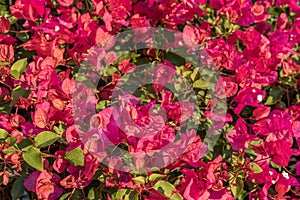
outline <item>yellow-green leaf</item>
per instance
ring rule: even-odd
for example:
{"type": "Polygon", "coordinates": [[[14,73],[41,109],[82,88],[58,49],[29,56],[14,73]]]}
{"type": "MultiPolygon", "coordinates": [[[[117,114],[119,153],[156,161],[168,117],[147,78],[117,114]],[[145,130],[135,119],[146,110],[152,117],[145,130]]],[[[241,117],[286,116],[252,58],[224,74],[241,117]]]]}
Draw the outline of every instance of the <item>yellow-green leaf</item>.
{"type": "Polygon", "coordinates": [[[22,58],[24,59],[21,59],[15,62],[12,66],[10,72],[13,77],[18,80],[19,79],[21,74],[26,70],[27,66],[27,58],[22,58]]]}
{"type": "Polygon", "coordinates": [[[42,171],[44,170],[43,167],[42,156],[40,150],[38,148],[31,146],[27,151],[23,153],[23,158],[27,164],[28,163],[31,166],[37,169],[38,170],[42,171]]]}

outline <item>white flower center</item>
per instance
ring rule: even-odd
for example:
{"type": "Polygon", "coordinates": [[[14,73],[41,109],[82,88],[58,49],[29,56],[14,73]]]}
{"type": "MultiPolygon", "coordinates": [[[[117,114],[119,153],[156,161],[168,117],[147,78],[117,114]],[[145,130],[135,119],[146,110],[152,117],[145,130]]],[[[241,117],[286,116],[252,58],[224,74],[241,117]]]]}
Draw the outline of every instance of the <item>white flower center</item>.
{"type": "Polygon", "coordinates": [[[283,177],[286,177],[284,178],[289,179],[289,174],[287,172],[283,171],[282,173],[283,177]]]}
{"type": "Polygon", "coordinates": [[[262,101],[263,97],[262,95],[257,95],[257,99],[260,103],[262,101]]]}
{"type": "Polygon", "coordinates": [[[268,172],[270,173],[268,174],[273,175],[273,172],[271,171],[268,172]]]}
{"type": "Polygon", "coordinates": [[[59,26],[55,26],[55,30],[56,32],[60,30],[59,26]]]}

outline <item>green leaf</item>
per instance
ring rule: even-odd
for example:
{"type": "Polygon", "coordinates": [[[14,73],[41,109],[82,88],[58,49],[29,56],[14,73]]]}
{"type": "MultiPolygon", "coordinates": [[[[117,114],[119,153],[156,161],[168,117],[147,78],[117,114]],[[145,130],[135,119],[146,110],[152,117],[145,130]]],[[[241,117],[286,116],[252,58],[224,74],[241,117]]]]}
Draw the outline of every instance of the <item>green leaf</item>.
{"type": "Polygon", "coordinates": [[[29,33],[20,32],[22,33],[16,33],[16,37],[22,41],[23,42],[27,42],[30,38],[31,37],[27,34],[29,33]]]}
{"type": "Polygon", "coordinates": [[[243,179],[238,177],[230,184],[230,186],[231,190],[233,195],[235,196],[233,197],[238,197],[244,186],[243,179]]]}
{"type": "Polygon", "coordinates": [[[22,58],[24,59],[21,59],[15,62],[12,66],[10,72],[13,77],[18,80],[19,79],[21,74],[26,70],[27,66],[27,58],[22,58]]]}
{"type": "Polygon", "coordinates": [[[0,61],[0,66],[6,66],[10,64],[9,62],[4,62],[0,61]]]}
{"type": "Polygon", "coordinates": [[[43,167],[42,156],[40,150],[38,148],[31,146],[27,151],[23,153],[23,158],[27,164],[28,163],[31,166],[37,169],[38,170],[42,171],[44,170],[43,167]]]}
{"type": "Polygon", "coordinates": [[[143,184],[144,182],[145,184],[145,177],[141,176],[136,177],[132,178],[135,182],[138,182],[143,184]]]}
{"type": "Polygon", "coordinates": [[[104,70],[104,76],[112,76],[114,73],[118,73],[119,72],[117,68],[112,66],[107,66],[104,70]]]}
{"type": "Polygon", "coordinates": [[[167,52],[164,56],[165,59],[169,61],[174,65],[177,66],[181,66],[185,64],[185,59],[180,56],[176,54],[171,52],[167,52]]]}
{"type": "Polygon", "coordinates": [[[199,70],[196,68],[195,68],[192,73],[191,76],[192,81],[194,81],[199,73],[199,70]]]}
{"type": "Polygon", "coordinates": [[[6,130],[0,128],[0,139],[6,139],[9,134],[6,130]]]}
{"type": "Polygon", "coordinates": [[[52,144],[59,139],[59,137],[56,133],[49,131],[45,131],[40,133],[34,138],[35,143],[38,148],[44,147],[52,144]]]}
{"type": "Polygon", "coordinates": [[[118,191],[117,190],[116,197],[115,195],[116,199],[122,199],[124,197],[128,190],[131,190],[129,189],[122,189],[118,191]]]}
{"type": "Polygon", "coordinates": [[[172,184],[168,182],[163,180],[160,180],[152,187],[156,190],[161,193],[165,196],[169,198],[171,197],[174,189],[175,189],[174,185],[172,185],[172,184]]]}
{"type": "Polygon", "coordinates": [[[25,139],[23,140],[19,143],[17,145],[18,149],[25,151],[27,151],[32,145],[33,144],[31,140],[29,139],[25,139]]]}
{"type": "Polygon", "coordinates": [[[12,154],[17,153],[18,153],[18,151],[14,149],[6,149],[1,151],[5,154],[14,153],[12,154]]]}
{"type": "Polygon", "coordinates": [[[101,100],[103,101],[99,101],[99,102],[96,106],[97,111],[102,111],[103,110],[109,106],[110,106],[111,102],[112,101],[106,100],[101,100]]]}
{"type": "Polygon", "coordinates": [[[163,174],[161,174],[154,173],[149,176],[149,181],[156,181],[165,177],[167,176],[163,174]]]}
{"type": "Polygon", "coordinates": [[[272,161],[270,161],[270,165],[274,168],[279,169],[277,170],[281,171],[282,167],[276,164],[272,161]]]}
{"type": "Polygon", "coordinates": [[[139,199],[138,196],[137,192],[135,190],[131,189],[122,189],[116,192],[114,197],[111,199],[120,200],[137,200],[139,199]]]}
{"type": "Polygon", "coordinates": [[[99,200],[103,199],[101,191],[94,188],[91,188],[88,193],[88,199],[91,200],[99,200]]]}
{"type": "Polygon", "coordinates": [[[69,161],[75,166],[83,166],[84,164],[84,157],[83,150],[79,148],[76,148],[68,152],[66,152],[65,159],[69,161]]]}
{"type": "Polygon", "coordinates": [[[61,200],[67,200],[71,193],[72,192],[69,192],[64,194],[58,199],[61,200]]]}
{"type": "Polygon", "coordinates": [[[20,86],[16,86],[13,90],[12,93],[12,97],[13,101],[9,104],[10,110],[11,110],[17,100],[19,100],[21,96],[25,98],[29,96],[30,92],[29,90],[25,90],[24,88],[19,85],[20,86]]]}
{"type": "Polygon", "coordinates": [[[209,87],[207,82],[201,79],[197,80],[193,83],[193,88],[207,89],[209,87]]]}
{"type": "Polygon", "coordinates": [[[252,169],[254,173],[261,173],[263,171],[261,167],[256,163],[255,162],[251,162],[250,164],[251,168],[252,169]]]}
{"type": "Polygon", "coordinates": [[[184,198],[179,194],[173,194],[170,198],[170,200],[181,200],[184,198]]]}
{"type": "Polygon", "coordinates": [[[20,86],[15,87],[12,92],[12,97],[14,101],[17,100],[19,100],[21,96],[27,98],[30,93],[30,91],[29,90],[25,90],[22,86],[18,85],[20,86]]]}
{"type": "Polygon", "coordinates": [[[286,85],[291,86],[295,86],[297,83],[295,79],[293,79],[290,75],[289,77],[285,77],[281,78],[282,82],[286,85]]]}
{"type": "Polygon", "coordinates": [[[14,146],[18,139],[19,138],[14,137],[9,137],[7,138],[6,139],[7,144],[8,142],[9,147],[13,146],[13,144],[14,146]]]}
{"type": "Polygon", "coordinates": [[[18,178],[14,183],[11,190],[11,194],[12,200],[16,200],[20,198],[24,193],[25,190],[23,185],[25,180],[25,178],[26,177],[22,176],[18,178]]]}
{"type": "Polygon", "coordinates": [[[285,90],[280,86],[276,86],[272,88],[271,87],[269,94],[269,95],[265,103],[265,105],[273,105],[280,101],[281,98],[285,90]]]}

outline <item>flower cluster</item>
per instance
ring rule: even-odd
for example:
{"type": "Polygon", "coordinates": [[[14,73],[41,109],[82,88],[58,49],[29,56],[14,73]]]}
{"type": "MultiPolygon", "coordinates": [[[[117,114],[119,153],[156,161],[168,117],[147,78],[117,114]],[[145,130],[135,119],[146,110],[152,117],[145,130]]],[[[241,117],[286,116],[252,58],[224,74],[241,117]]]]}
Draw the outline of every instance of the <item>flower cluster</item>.
{"type": "MultiPolygon", "coordinates": [[[[132,0],[2,0],[0,4],[0,182],[1,186],[0,199],[11,199],[6,195],[10,193],[12,199],[28,198],[53,200],[60,199],[184,199],[188,200],[213,199],[300,199],[300,193],[300,73],[300,8],[298,0],[208,0],[148,0],[144,1],[132,0]],[[105,50],[95,49],[113,36],[128,30],[137,30],[144,35],[150,27],[159,27],[181,32],[187,37],[173,39],[179,44],[174,48],[181,48],[180,44],[192,45],[194,41],[206,52],[214,64],[211,68],[218,71],[220,77],[210,77],[209,68],[205,75],[208,82],[199,77],[192,62],[166,50],[151,48],[132,51],[123,56],[111,50],[115,44],[112,40],[105,50]],[[137,92],[133,94],[118,91],[118,110],[111,99],[120,85],[126,86],[126,77],[131,74],[132,81],[140,81],[133,74],[145,62],[153,66],[153,83],[137,88],[137,92]],[[89,54],[94,49],[106,68],[96,84],[97,92],[86,89],[87,80],[81,80],[82,84],[77,83],[80,65],[87,59],[97,68],[98,60],[89,54]],[[172,80],[176,91],[184,91],[184,84],[172,78],[179,73],[193,88],[196,96],[199,118],[195,118],[193,112],[195,104],[183,101],[163,85],[172,80]],[[159,161],[150,158],[167,145],[167,156],[178,158],[171,162],[164,153],[159,161]],[[219,134],[216,143],[212,145],[204,139],[206,133],[214,135],[217,130],[219,134]],[[180,127],[192,121],[196,123],[198,129],[181,131],[180,127]],[[218,101],[228,108],[223,118],[218,112],[218,101]],[[90,118],[86,117],[91,109],[98,111],[90,118]],[[150,157],[137,156],[139,152],[146,154],[150,157]],[[152,162],[151,169],[147,162],[152,162]]],[[[136,38],[140,42],[146,38],[136,38]]]]}

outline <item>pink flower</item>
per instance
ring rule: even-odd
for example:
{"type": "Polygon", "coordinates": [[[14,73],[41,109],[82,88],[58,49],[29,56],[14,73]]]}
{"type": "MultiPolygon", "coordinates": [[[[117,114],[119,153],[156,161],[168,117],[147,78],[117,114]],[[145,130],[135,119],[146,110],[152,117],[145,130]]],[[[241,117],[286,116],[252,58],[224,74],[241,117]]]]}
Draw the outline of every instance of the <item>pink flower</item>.
{"type": "Polygon", "coordinates": [[[237,30],[235,33],[238,39],[242,41],[243,45],[244,45],[250,50],[252,50],[259,46],[261,42],[261,34],[254,29],[254,27],[250,27],[244,32],[237,30]]]}
{"type": "Polygon", "coordinates": [[[45,0],[17,0],[14,5],[10,6],[10,10],[12,14],[16,17],[20,19],[24,18],[30,20],[34,22],[44,15],[45,7],[45,0]]]}
{"type": "Polygon", "coordinates": [[[250,9],[253,14],[254,18],[254,21],[255,23],[264,21],[269,17],[269,13],[268,13],[266,8],[263,2],[264,1],[256,1],[253,5],[251,9],[250,9]]]}
{"type": "Polygon", "coordinates": [[[178,189],[182,195],[185,199],[196,200],[200,199],[200,198],[204,193],[207,187],[207,186],[204,180],[201,180],[201,179],[196,172],[190,169],[186,168],[181,170],[184,175],[184,177],[182,178],[178,187],[178,189]]]}
{"type": "Polygon", "coordinates": [[[57,150],[59,151],[56,151],[54,155],[57,156],[58,156],[55,160],[53,164],[53,169],[59,173],[62,173],[66,168],[68,161],[62,158],[64,155],[65,157],[65,151],[61,150],[57,150]]]}
{"type": "Polygon", "coordinates": [[[35,192],[37,195],[38,199],[42,199],[55,200],[59,198],[63,192],[62,188],[58,186],[59,180],[60,182],[60,177],[56,174],[50,172],[44,171],[43,172],[35,171],[28,176],[24,183],[25,188],[29,191],[35,192]]]}
{"type": "Polygon", "coordinates": [[[98,161],[93,157],[92,156],[87,154],[86,156],[85,154],[84,167],[78,168],[76,168],[71,165],[70,165],[68,169],[71,174],[60,181],[60,185],[66,188],[81,188],[86,186],[90,184],[92,180],[93,176],[99,165],[98,161]]]}
{"type": "Polygon", "coordinates": [[[250,141],[258,139],[256,136],[252,135],[249,134],[247,128],[246,124],[243,122],[241,118],[239,118],[236,123],[234,129],[235,130],[230,131],[226,136],[228,140],[231,145],[232,149],[236,151],[245,150],[247,147],[248,149],[248,144],[250,141]]]}
{"type": "Polygon", "coordinates": [[[121,72],[123,74],[129,73],[134,71],[136,67],[135,65],[131,65],[130,62],[130,57],[129,59],[121,60],[118,65],[118,68],[121,72]]]}
{"type": "Polygon", "coordinates": [[[287,166],[290,160],[291,153],[291,149],[289,143],[284,140],[277,140],[275,141],[267,142],[264,144],[266,151],[268,154],[268,155],[272,157],[272,161],[276,164],[282,166],[287,166]]]}
{"type": "Polygon", "coordinates": [[[283,139],[290,144],[291,147],[293,143],[293,136],[294,136],[293,132],[291,119],[289,114],[282,111],[276,110],[272,112],[271,113],[268,118],[266,125],[267,125],[267,130],[268,130],[266,134],[267,136],[266,141],[275,141],[283,139]]]}
{"type": "Polygon", "coordinates": [[[206,43],[206,50],[213,60],[218,69],[222,67],[223,67],[229,70],[234,70],[239,67],[242,63],[242,57],[241,53],[237,51],[235,45],[227,43],[222,39],[221,38],[216,40],[211,40],[206,43]]]}
{"type": "Polygon", "coordinates": [[[210,36],[211,32],[210,27],[208,23],[203,23],[202,25],[197,27],[189,25],[190,26],[185,26],[183,30],[183,39],[187,46],[189,47],[193,47],[195,44],[195,42],[198,42],[199,44],[203,44],[204,40],[208,37],[210,36]]]}
{"type": "Polygon", "coordinates": [[[238,103],[238,105],[234,110],[235,113],[238,114],[242,111],[242,109],[246,106],[261,107],[260,102],[264,99],[266,95],[265,91],[261,90],[257,88],[251,87],[247,87],[242,89],[238,92],[237,96],[234,97],[234,101],[238,103]]]}
{"type": "Polygon", "coordinates": [[[221,77],[217,82],[215,88],[216,94],[215,92],[216,97],[221,98],[221,99],[228,98],[233,96],[237,93],[238,89],[238,85],[235,83],[233,78],[229,77],[221,77]]]}

